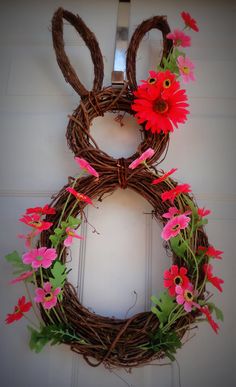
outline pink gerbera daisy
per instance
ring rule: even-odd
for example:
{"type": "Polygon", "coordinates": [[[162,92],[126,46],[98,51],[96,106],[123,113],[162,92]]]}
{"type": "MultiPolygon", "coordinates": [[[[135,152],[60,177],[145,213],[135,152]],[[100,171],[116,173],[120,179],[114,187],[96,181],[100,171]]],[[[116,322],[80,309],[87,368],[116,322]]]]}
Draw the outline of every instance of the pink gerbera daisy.
{"type": "Polygon", "coordinates": [[[66,230],[67,237],[66,238],[64,241],[64,246],[68,247],[71,246],[72,242],[73,242],[73,238],[82,239],[80,240],[84,239],[84,238],[75,232],[75,230],[69,227],[67,227],[66,230]]]}
{"type": "Polygon", "coordinates": [[[170,269],[171,270],[166,270],[164,273],[164,287],[168,289],[169,293],[172,297],[176,295],[175,289],[177,285],[181,286],[185,288],[188,285],[189,281],[188,277],[186,276],[187,272],[187,268],[182,267],[179,269],[177,265],[172,265],[170,269]]]}
{"type": "Polygon", "coordinates": [[[24,254],[22,258],[24,263],[27,264],[31,264],[34,269],[39,269],[37,268],[42,267],[46,269],[50,267],[53,261],[57,258],[57,254],[56,249],[52,248],[40,247],[42,248],[36,248],[24,254]]]}
{"type": "Polygon", "coordinates": [[[182,31],[178,29],[173,30],[175,31],[169,33],[166,35],[167,39],[173,40],[173,42],[174,46],[189,47],[191,46],[191,37],[187,35],[182,31]]]}
{"type": "Polygon", "coordinates": [[[179,70],[181,77],[182,75],[183,83],[188,83],[191,81],[195,81],[196,79],[193,71],[195,67],[195,66],[188,57],[180,56],[177,59],[177,63],[179,70]]]}
{"type": "Polygon", "coordinates": [[[145,152],[142,153],[140,157],[134,160],[129,166],[129,168],[133,170],[134,169],[138,166],[143,163],[149,158],[150,158],[154,155],[155,151],[151,148],[148,148],[145,152]]]}
{"type": "Polygon", "coordinates": [[[173,237],[177,236],[180,233],[181,229],[185,229],[188,225],[190,221],[190,218],[187,216],[183,214],[182,215],[178,215],[169,220],[164,227],[161,234],[162,238],[167,241],[168,240],[173,237]]]}
{"type": "Polygon", "coordinates": [[[21,274],[21,275],[15,278],[10,281],[10,284],[15,284],[19,282],[24,281],[29,278],[33,275],[34,271],[28,271],[21,274]]]}
{"type": "Polygon", "coordinates": [[[184,306],[184,310],[187,312],[191,312],[191,311],[194,306],[199,306],[193,301],[194,297],[193,286],[190,282],[187,286],[188,287],[183,287],[178,285],[176,286],[175,291],[177,295],[176,299],[177,303],[184,306]]]}
{"type": "Polygon", "coordinates": [[[50,309],[54,307],[56,305],[57,301],[57,297],[61,290],[59,287],[54,290],[52,290],[52,286],[50,282],[48,282],[43,285],[43,288],[36,288],[35,293],[36,293],[36,297],[34,298],[35,302],[39,303],[43,303],[42,304],[45,309],[50,309]]]}
{"type": "Polygon", "coordinates": [[[83,158],[75,157],[76,164],[77,163],[80,167],[80,168],[86,171],[90,174],[96,177],[97,179],[99,176],[99,175],[97,171],[85,160],[83,158]]]}

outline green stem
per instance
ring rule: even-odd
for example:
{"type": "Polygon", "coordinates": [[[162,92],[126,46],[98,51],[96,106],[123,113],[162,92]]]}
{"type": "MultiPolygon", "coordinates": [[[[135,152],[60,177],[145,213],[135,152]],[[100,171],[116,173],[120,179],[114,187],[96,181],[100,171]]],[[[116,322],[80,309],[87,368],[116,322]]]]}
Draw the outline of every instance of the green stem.
{"type": "Polygon", "coordinates": [[[181,234],[180,232],[180,237],[185,245],[186,245],[190,252],[194,260],[196,269],[196,274],[195,289],[196,290],[198,285],[199,275],[199,270],[197,260],[195,255],[189,245],[184,239],[181,234]]]}
{"type": "Polygon", "coordinates": [[[58,258],[59,262],[60,260],[62,255],[66,247],[64,245],[63,248],[62,248],[58,258]]]}
{"type": "Polygon", "coordinates": [[[40,273],[41,285],[42,289],[44,284],[43,278],[43,275],[42,268],[40,265],[40,273]]]}
{"type": "Polygon", "coordinates": [[[62,323],[61,319],[58,314],[55,308],[52,308],[53,311],[57,318],[60,324],[61,323],[62,323]]]}
{"type": "Polygon", "coordinates": [[[55,323],[51,316],[50,317],[50,312],[44,308],[44,310],[49,319],[54,326],[55,324],[55,323]]]}
{"type": "Polygon", "coordinates": [[[27,294],[32,305],[33,310],[36,317],[40,324],[41,324],[41,321],[36,310],[35,306],[33,301],[29,290],[28,285],[25,280],[24,283],[26,290],[27,294]]]}
{"type": "Polygon", "coordinates": [[[28,320],[30,324],[32,324],[38,331],[39,329],[39,328],[28,316],[27,317],[25,313],[21,312],[24,317],[24,319],[25,317],[27,321],[28,320]]]}
{"type": "Polygon", "coordinates": [[[167,331],[168,331],[169,327],[180,317],[185,315],[186,314],[183,309],[183,307],[181,304],[179,311],[176,311],[178,312],[174,315],[173,319],[168,322],[166,326],[165,325],[162,331],[163,333],[167,331]]]}

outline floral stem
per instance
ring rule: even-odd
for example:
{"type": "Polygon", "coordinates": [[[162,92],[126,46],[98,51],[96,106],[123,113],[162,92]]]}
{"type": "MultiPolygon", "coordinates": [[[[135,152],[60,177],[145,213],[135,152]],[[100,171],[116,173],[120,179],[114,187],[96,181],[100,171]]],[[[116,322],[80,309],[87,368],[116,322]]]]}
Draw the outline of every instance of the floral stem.
{"type": "Polygon", "coordinates": [[[29,321],[30,324],[34,326],[38,331],[39,329],[39,328],[28,316],[27,317],[25,313],[21,312],[24,317],[27,321],[29,321]]]}
{"type": "Polygon", "coordinates": [[[44,284],[43,278],[43,275],[42,268],[40,265],[40,273],[41,283],[42,289],[44,284]]]}
{"type": "Polygon", "coordinates": [[[165,325],[162,331],[163,333],[167,331],[168,331],[169,327],[180,317],[185,315],[186,314],[183,309],[182,305],[181,304],[180,308],[174,316],[167,324],[166,327],[165,325]]]}
{"type": "Polygon", "coordinates": [[[51,316],[50,317],[50,312],[44,308],[44,310],[47,316],[53,325],[55,325],[55,323],[51,316]]]}
{"type": "Polygon", "coordinates": [[[58,259],[60,261],[62,255],[65,249],[65,247],[64,245],[60,252],[58,259]]]}
{"type": "Polygon", "coordinates": [[[27,294],[32,305],[33,310],[36,317],[40,324],[41,324],[41,321],[37,312],[33,301],[29,290],[28,285],[26,281],[24,281],[24,283],[26,290],[27,294]]]}
{"type": "Polygon", "coordinates": [[[185,241],[180,232],[180,237],[185,245],[186,245],[191,254],[193,258],[195,263],[196,273],[195,289],[196,290],[198,285],[199,275],[199,270],[197,261],[196,257],[188,243],[185,241]]]}
{"type": "Polygon", "coordinates": [[[52,308],[53,311],[57,318],[60,324],[62,322],[61,319],[58,314],[55,308],[52,308]]]}

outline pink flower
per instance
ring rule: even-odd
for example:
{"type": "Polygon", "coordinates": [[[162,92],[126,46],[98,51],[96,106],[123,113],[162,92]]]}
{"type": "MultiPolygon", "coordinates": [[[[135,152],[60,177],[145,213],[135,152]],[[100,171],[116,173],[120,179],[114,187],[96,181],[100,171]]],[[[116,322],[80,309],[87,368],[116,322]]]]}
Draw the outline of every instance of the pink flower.
{"type": "Polygon", "coordinates": [[[50,222],[46,222],[42,220],[40,215],[38,214],[32,214],[31,216],[29,215],[23,215],[23,217],[18,220],[20,221],[31,227],[36,229],[40,232],[48,229],[54,224],[50,222]]]}
{"type": "Polygon", "coordinates": [[[195,81],[196,79],[193,71],[195,67],[194,65],[188,57],[180,56],[177,59],[177,64],[181,75],[183,80],[183,83],[188,83],[191,81],[195,81]]]}
{"type": "Polygon", "coordinates": [[[40,303],[42,303],[44,308],[46,309],[50,309],[54,307],[56,305],[57,301],[57,295],[60,293],[61,289],[59,287],[52,291],[52,286],[49,281],[43,285],[43,289],[41,288],[36,288],[35,293],[36,293],[36,297],[34,298],[35,302],[40,303]]]}
{"type": "Polygon", "coordinates": [[[75,196],[78,201],[82,201],[87,203],[89,204],[93,204],[91,199],[87,196],[81,193],[77,192],[74,188],[70,187],[67,187],[66,190],[67,191],[73,195],[74,196],[75,196]]]}
{"type": "Polygon", "coordinates": [[[34,269],[39,269],[37,268],[42,267],[46,269],[50,267],[53,261],[57,258],[57,254],[55,249],[51,248],[41,247],[42,248],[37,248],[33,249],[29,252],[25,253],[22,258],[24,263],[27,264],[31,264],[34,269]]]}
{"type": "Polygon", "coordinates": [[[208,248],[201,246],[198,247],[199,251],[203,251],[204,253],[204,255],[209,256],[207,257],[218,259],[222,259],[222,257],[223,251],[217,250],[212,246],[209,246],[208,248]]]}
{"type": "Polygon", "coordinates": [[[181,229],[185,229],[188,225],[190,220],[190,218],[183,214],[174,217],[167,222],[162,231],[161,235],[163,239],[167,241],[168,240],[173,237],[174,237],[180,233],[181,229]]]}
{"type": "Polygon", "coordinates": [[[164,181],[171,175],[177,171],[177,168],[172,168],[171,170],[164,174],[160,177],[152,181],[152,184],[156,185],[157,184],[162,183],[160,182],[164,181]]]}
{"type": "Polygon", "coordinates": [[[177,285],[181,286],[185,288],[188,285],[189,281],[188,277],[186,276],[187,272],[187,268],[182,267],[179,269],[177,265],[172,265],[170,269],[171,270],[166,270],[164,273],[164,287],[168,289],[169,293],[172,297],[176,295],[175,289],[177,285]]]}
{"type": "Polygon", "coordinates": [[[197,32],[199,31],[199,28],[198,28],[196,20],[192,18],[188,12],[184,12],[184,10],[181,14],[181,16],[185,24],[185,26],[197,32]]]}
{"type": "Polygon", "coordinates": [[[191,45],[191,37],[187,35],[182,31],[178,29],[176,29],[172,32],[167,34],[167,39],[173,40],[174,47],[175,46],[190,47],[191,45]]]}
{"type": "Polygon", "coordinates": [[[18,238],[23,239],[25,239],[25,246],[30,249],[31,247],[32,241],[35,236],[37,236],[40,232],[39,230],[35,230],[30,233],[25,235],[23,234],[17,234],[18,238]]]}
{"type": "Polygon", "coordinates": [[[205,209],[204,207],[202,208],[198,208],[198,213],[199,217],[204,217],[210,214],[212,212],[208,209],[205,209]]]}
{"type": "Polygon", "coordinates": [[[80,167],[80,168],[85,170],[86,171],[90,174],[96,177],[97,179],[99,176],[99,175],[97,171],[85,160],[81,158],[77,157],[75,157],[76,164],[77,163],[80,167]]]}
{"type": "Polygon", "coordinates": [[[204,264],[203,266],[203,270],[207,278],[207,280],[221,292],[223,291],[222,287],[221,286],[224,282],[224,280],[218,277],[214,276],[213,275],[213,268],[211,264],[204,264]]]}
{"type": "Polygon", "coordinates": [[[33,275],[34,271],[28,271],[21,274],[21,275],[15,278],[10,281],[10,284],[15,284],[17,283],[25,280],[33,275]]]}
{"type": "Polygon", "coordinates": [[[166,191],[165,192],[161,194],[162,201],[165,202],[166,200],[170,200],[172,204],[174,203],[174,199],[179,195],[184,193],[188,193],[191,192],[190,185],[188,184],[181,184],[183,185],[178,185],[174,188],[172,190],[166,191]]]}
{"type": "Polygon", "coordinates": [[[72,242],[73,242],[73,238],[82,239],[80,240],[84,239],[83,237],[75,233],[75,230],[69,227],[67,227],[66,230],[67,237],[66,238],[64,241],[64,245],[67,247],[71,246],[72,242]]]}
{"type": "Polygon", "coordinates": [[[212,328],[215,332],[216,333],[218,334],[219,326],[213,319],[208,307],[209,306],[202,306],[204,307],[200,307],[200,311],[204,314],[205,314],[206,317],[212,328]]]}
{"type": "Polygon", "coordinates": [[[44,207],[40,207],[30,208],[27,209],[26,212],[27,215],[32,214],[37,214],[41,215],[54,214],[56,213],[56,210],[48,205],[47,203],[44,207]]]}
{"type": "Polygon", "coordinates": [[[167,219],[171,219],[172,218],[176,215],[180,213],[180,211],[175,207],[170,207],[168,210],[168,212],[163,214],[162,216],[167,219]]]}
{"type": "Polygon", "coordinates": [[[134,160],[129,166],[129,168],[133,170],[134,169],[139,165],[146,161],[146,159],[150,158],[154,155],[155,151],[151,148],[149,148],[144,152],[142,153],[140,157],[134,160]]]}
{"type": "Polygon", "coordinates": [[[191,311],[194,306],[199,306],[193,301],[194,297],[193,286],[190,282],[187,287],[182,287],[178,285],[176,286],[175,290],[177,295],[176,300],[178,304],[183,305],[184,305],[184,310],[187,312],[191,312],[191,311]]]}

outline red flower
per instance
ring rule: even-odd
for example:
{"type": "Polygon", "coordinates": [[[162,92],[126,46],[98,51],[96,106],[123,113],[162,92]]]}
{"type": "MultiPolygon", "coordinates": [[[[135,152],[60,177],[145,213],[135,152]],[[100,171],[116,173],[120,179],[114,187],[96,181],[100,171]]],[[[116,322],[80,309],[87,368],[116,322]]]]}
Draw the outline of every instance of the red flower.
{"type": "Polygon", "coordinates": [[[21,319],[24,315],[24,313],[28,312],[31,308],[32,305],[31,302],[26,302],[25,296],[22,296],[18,301],[18,305],[16,305],[14,309],[14,313],[10,314],[7,315],[5,322],[8,324],[13,323],[13,322],[21,319]]]}
{"type": "Polygon", "coordinates": [[[143,89],[147,91],[153,88],[154,87],[158,87],[160,91],[167,91],[168,88],[175,83],[176,83],[176,76],[169,70],[165,70],[167,71],[162,71],[158,73],[154,71],[149,71],[150,76],[149,76],[147,80],[141,80],[142,84],[138,86],[138,90],[134,93],[138,98],[139,96],[140,89],[143,89]]]}
{"type": "Polygon", "coordinates": [[[40,231],[46,230],[50,228],[50,227],[54,224],[50,222],[46,222],[42,220],[40,215],[38,214],[34,214],[32,215],[25,215],[21,218],[18,220],[20,221],[31,227],[32,227],[40,231]]]}
{"type": "Polygon", "coordinates": [[[198,250],[204,252],[204,255],[209,256],[207,257],[218,259],[222,259],[222,257],[223,251],[217,250],[212,246],[209,246],[208,248],[201,246],[199,246],[198,250]]]}
{"type": "Polygon", "coordinates": [[[184,90],[180,88],[179,82],[172,80],[174,79],[169,70],[164,72],[159,73],[157,81],[154,86],[150,87],[139,86],[138,90],[134,93],[136,97],[132,106],[132,108],[136,113],[135,115],[139,124],[146,122],[145,127],[146,130],[150,130],[154,133],[164,133],[173,132],[174,126],[177,128],[179,123],[185,123],[188,112],[185,107],[190,106],[184,101],[187,101],[187,97],[184,90]]]}
{"type": "Polygon", "coordinates": [[[162,183],[160,182],[164,181],[171,175],[177,171],[177,168],[172,168],[171,170],[164,174],[159,178],[156,179],[152,181],[152,184],[156,185],[157,184],[162,183]]]}
{"type": "Polygon", "coordinates": [[[78,192],[74,189],[70,187],[69,187],[65,189],[67,190],[65,191],[67,191],[73,195],[75,196],[78,201],[82,201],[87,203],[89,204],[93,204],[91,199],[87,196],[83,194],[78,192]]]}
{"type": "Polygon", "coordinates": [[[40,207],[30,208],[27,209],[26,212],[27,215],[32,214],[41,214],[39,215],[55,214],[56,212],[56,210],[48,205],[47,203],[44,207],[40,207]]]}
{"type": "Polygon", "coordinates": [[[200,311],[204,314],[205,314],[206,317],[212,328],[215,332],[216,333],[218,334],[219,326],[213,319],[211,314],[208,308],[208,306],[203,306],[205,307],[200,307],[200,311]]]}
{"type": "Polygon", "coordinates": [[[204,217],[210,214],[212,212],[209,210],[204,208],[204,207],[202,208],[198,208],[198,213],[199,217],[204,217]]]}
{"type": "Polygon", "coordinates": [[[197,32],[199,31],[199,28],[198,28],[196,20],[192,18],[188,12],[184,12],[184,10],[181,14],[181,16],[186,26],[187,27],[188,27],[193,30],[197,32]]]}
{"type": "Polygon", "coordinates": [[[212,266],[211,264],[204,264],[203,266],[203,270],[207,278],[207,280],[221,292],[223,291],[222,287],[220,286],[225,282],[221,278],[214,276],[213,277],[212,266]]]}
{"type": "Polygon", "coordinates": [[[164,273],[164,287],[168,289],[170,296],[174,297],[176,294],[175,289],[177,285],[182,286],[182,287],[186,288],[189,282],[189,280],[187,276],[186,277],[187,272],[187,268],[182,267],[179,269],[177,265],[172,265],[170,269],[171,270],[166,270],[164,273]]]}
{"type": "Polygon", "coordinates": [[[33,275],[34,271],[29,271],[22,273],[22,274],[15,278],[10,281],[10,284],[15,284],[21,281],[25,281],[25,280],[33,275]]]}
{"type": "Polygon", "coordinates": [[[161,194],[162,201],[165,202],[166,200],[170,200],[172,204],[174,203],[174,199],[179,195],[184,193],[188,193],[191,192],[191,189],[189,184],[181,184],[183,185],[178,185],[173,189],[165,192],[161,194]]]}

